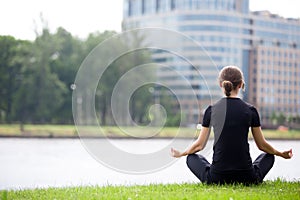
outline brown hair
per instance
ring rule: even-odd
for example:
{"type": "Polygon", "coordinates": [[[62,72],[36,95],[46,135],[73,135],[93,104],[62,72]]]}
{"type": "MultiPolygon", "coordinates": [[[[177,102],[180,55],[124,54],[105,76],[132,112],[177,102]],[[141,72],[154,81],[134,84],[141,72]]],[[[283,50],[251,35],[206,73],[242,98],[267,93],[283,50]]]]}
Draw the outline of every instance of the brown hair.
{"type": "Polygon", "coordinates": [[[225,89],[225,94],[226,96],[230,96],[231,91],[236,89],[241,83],[244,90],[244,79],[242,71],[237,67],[235,66],[226,66],[221,70],[219,74],[219,79],[218,77],[221,86],[225,89]]]}

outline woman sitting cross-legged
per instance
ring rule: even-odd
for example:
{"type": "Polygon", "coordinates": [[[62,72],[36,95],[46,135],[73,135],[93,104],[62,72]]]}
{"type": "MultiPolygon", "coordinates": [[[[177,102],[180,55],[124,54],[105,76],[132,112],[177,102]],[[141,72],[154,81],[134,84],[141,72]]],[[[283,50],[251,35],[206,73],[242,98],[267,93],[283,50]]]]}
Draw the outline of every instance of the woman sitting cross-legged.
{"type": "Polygon", "coordinates": [[[274,155],[288,159],[292,157],[292,149],[285,151],[279,151],[273,148],[265,139],[262,133],[259,115],[255,107],[247,103],[238,97],[239,90],[244,87],[244,80],[243,75],[240,69],[234,66],[227,66],[222,69],[219,75],[219,83],[226,97],[222,98],[217,102],[207,108],[204,114],[201,131],[197,140],[183,152],[171,148],[171,156],[178,158],[183,156],[187,156],[187,164],[189,168],[200,181],[209,184],[239,183],[248,184],[256,184],[261,183],[266,175],[272,167],[274,163],[274,155]],[[209,137],[211,127],[213,127],[214,133],[213,157],[212,164],[208,162],[204,156],[195,153],[204,149],[209,137]],[[253,162],[250,156],[248,140],[248,135],[250,127],[255,142],[258,148],[264,152],[253,162]]]}

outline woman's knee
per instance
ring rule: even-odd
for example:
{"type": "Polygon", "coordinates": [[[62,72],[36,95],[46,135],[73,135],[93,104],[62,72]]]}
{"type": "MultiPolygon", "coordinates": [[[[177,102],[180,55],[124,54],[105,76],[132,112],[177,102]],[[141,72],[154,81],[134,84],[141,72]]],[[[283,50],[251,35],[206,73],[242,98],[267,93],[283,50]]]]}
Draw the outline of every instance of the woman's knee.
{"type": "Polygon", "coordinates": [[[268,160],[270,160],[270,162],[272,165],[272,167],[275,161],[275,155],[271,154],[267,154],[265,155],[268,160]]]}
{"type": "Polygon", "coordinates": [[[203,165],[209,165],[208,161],[201,155],[197,154],[189,154],[186,159],[187,166],[190,168],[193,166],[195,166],[199,167],[203,165]]]}
{"type": "Polygon", "coordinates": [[[210,165],[210,164],[202,155],[196,154],[191,154],[187,156],[186,162],[188,167],[201,182],[208,182],[208,176],[210,165]]]}
{"type": "Polygon", "coordinates": [[[266,153],[262,153],[261,155],[263,160],[268,160],[270,164],[271,162],[273,164],[275,160],[275,156],[272,154],[266,153]]]}
{"type": "Polygon", "coordinates": [[[256,160],[257,161],[259,162],[264,161],[268,161],[268,162],[273,164],[275,160],[275,156],[272,154],[265,153],[261,153],[256,160]]]}
{"type": "Polygon", "coordinates": [[[188,167],[189,166],[190,168],[191,164],[192,163],[196,160],[198,156],[195,154],[189,154],[186,159],[186,163],[188,167]]]}

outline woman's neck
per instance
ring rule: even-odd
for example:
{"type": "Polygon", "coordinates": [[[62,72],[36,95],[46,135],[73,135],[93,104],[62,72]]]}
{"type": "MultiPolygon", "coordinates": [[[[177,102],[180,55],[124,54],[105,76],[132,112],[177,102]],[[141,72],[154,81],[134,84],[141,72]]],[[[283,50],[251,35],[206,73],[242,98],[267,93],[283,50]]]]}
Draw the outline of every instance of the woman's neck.
{"type": "Polygon", "coordinates": [[[231,95],[229,96],[225,96],[228,98],[240,98],[236,95],[231,95]]]}
{"type": "Polygon", "coordinates": [[[234,90],[230,92],[230,96],[226,96],[229,98],[239,98],[238,95],[238,90],[234,90]]]}

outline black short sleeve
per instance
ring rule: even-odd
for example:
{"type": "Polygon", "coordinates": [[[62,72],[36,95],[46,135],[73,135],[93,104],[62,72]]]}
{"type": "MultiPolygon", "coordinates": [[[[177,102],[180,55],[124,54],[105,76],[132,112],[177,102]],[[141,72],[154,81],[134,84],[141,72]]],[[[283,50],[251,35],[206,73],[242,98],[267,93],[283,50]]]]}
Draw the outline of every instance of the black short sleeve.
{"type": "Polygon", "coordinates": [[[250,109],[251,109],[251,115],[252,113],[251,122],[251,127],[257,127],[261,126],[260,122],[260,118],[258,112],[256,108],[252,106],[250,109]]]}
{"type": "Polygon", "coordinates": [[[208,127],[206,128],[210,127],[211,115],[211,106],[209,106],[205,111],[202,122],[202,126],[204,127],[208,127]]]}

